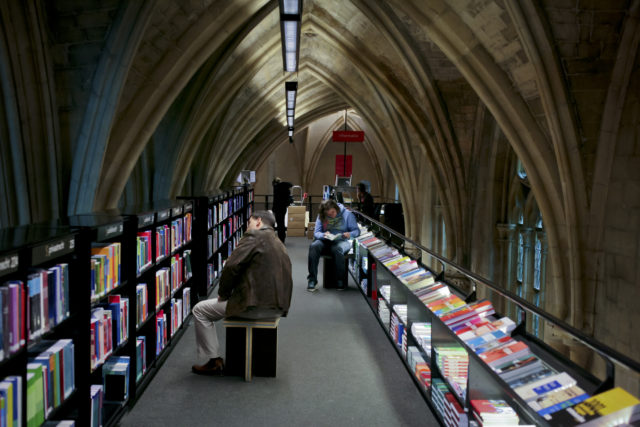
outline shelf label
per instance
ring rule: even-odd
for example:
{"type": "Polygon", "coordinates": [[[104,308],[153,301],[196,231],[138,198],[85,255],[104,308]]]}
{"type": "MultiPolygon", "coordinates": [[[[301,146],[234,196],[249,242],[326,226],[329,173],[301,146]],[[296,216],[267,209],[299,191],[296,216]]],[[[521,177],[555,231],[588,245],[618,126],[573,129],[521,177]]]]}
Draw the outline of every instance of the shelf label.
{"type": "Polygon", "coordinates": [[[18,270],[19,263],[17,254],[10,255],[0,258],[0,275],[8,274],[14,272],[18,270]]]}
{"type": "Polygon", "coordinates": [[[184,213],[191,212],[193,207],[193,203],[191,202],[189,202],[184,205],[184,213]]]}
{"type": "Polygon", "coordinates": [[[171,210],[169,209],[166,210],[158,212],[158,219],[157,217],[158,222],[164,221],[165,220],[169,218],[171,210]]]}
{"type": "Polygon", "coordinates": [[[138,217],[138,227],[140,228],[153,224],[154,218],[154,214],[152,213],[153,214],[149,214],[138,217]]]}
{"type": "Polygon", "coordinates": [[[117,224],[112,224],[98,228],[98,240],[103,240],[111,238],[117,236],[121,235],[123,232],[123,223],[115,223],[117,224]]]}
{"type": "Polygon", "coordinates": [[[172,208],[172,217],[178,216],[182,214],[182,207],[180,206],[178,207],[176,207],[172,208]]]}
{"type": "Polygon", "coordinates": [[[46,244],[34,247],[32,252],[33,264],[38,264],[47,260],[73,252],[75,245],[75,237],[71,237],[69,238],[61,239],[50,242],[46,244]]]}

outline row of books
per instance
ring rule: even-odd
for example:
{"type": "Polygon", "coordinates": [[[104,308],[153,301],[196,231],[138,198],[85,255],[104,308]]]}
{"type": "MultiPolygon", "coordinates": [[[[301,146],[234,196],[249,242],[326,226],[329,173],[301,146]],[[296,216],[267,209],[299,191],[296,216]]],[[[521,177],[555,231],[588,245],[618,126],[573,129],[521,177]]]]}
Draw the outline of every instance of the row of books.
{"type": "Polygon", "coordinates": [[[156,356],[158,356],[166,346],[168,341],[167,326],[167,319],[164,310],[159,310],[156,315],[156,356]]]}
{"type": "Polygon", "coordinates": [[[104,394],[103,385],[100,384],[96,385],[95,384],[90,386],[90,427],[102,427],[103,425],[102,411],[104,399],[104,394]]]}
{"type": "MultiPolygon", "coordinates": [[[[26,400],[27,426],[33,425],[37,426],[41,425],[52,411],[63,403],[75,391],[75,375],[74,344],[71,339],[62,339],[57,341],[43,340],[30,349],[35,356],[28,359],[26,374],[26,400]]],[[[21,408],[21,393],[15,393],[14,397],[18,396],[18,403],[13,402],[13,410],[21,408]]]]}
{"type": "Polygon", "coordinates": [[[146,283],[141,283],[136,286],[136,328],[139,328],[147,319],[149,314],[148,303],[148,292],[146,283]]]}
{"type": "Polygon", "coordinates": [[[415,346],[408,346],[407,350],[406,359],[414,374],[422,386],[424,391],[428,391],[431,386],[431,370],[421,351],[415,346]]]}
{"type": "Polygon", "coordinates": [[[25,346],[26,340],[26,334],[25,319],[27,306],[26,305],[26,291],[23,281],[8,281],[0,287],[0,305],[2,312],[0,318],[0,360],[13,354],[25,346]]]}
{"type": "Polygon", "coordinates": [[[155,280],[155,304],[156,310],[162,305],[170,299],[171,293],[171,282],[170,269],[166,267],[160,269],[156,271],[155,280]]]}
{"type": "Polygon", "coordinates": [[[152,231],[147,229],[146,231],[138,232],[137,235],[136,258],[136,271],[137,275],[139,275],[150,266],[152,265],[152,231]]]}
{"type": "Polygon", "coordinates": [[[129,299],[120,295],[114,295],[109,296],[107,303],[100,306],[102,309],[111,311],[112,333],[112,342],[115,348],[123,344],[128,340],[129,332],[128,324],[129,308],[129,299]]]}
{"type": "Polygon", "coordinates": [[[213,263],[209,263],[208,265],[207,263],[207,277],[206,282],[207,286],[207,290],[213,287],[215,279],[218,277],[218,272],[219,271],[215,270],[215,267],[213,263]]]}
{"type": "Polygon", "coordinates": [[[171,315],[171,321],[170,336],[173,337],[177,331],[181,326],[183,322],[183,314],[184,316],[183,307],[183,299],[178,299],[172,298],[170,303],[171,315]]]}
{"type": "Polygon", "coordinates": [[[110,356],[113,350],[113,313],[109,308],[101,307],[96,307],[91,311],[90,332],[90,340],[91,348],[90,352],[91,364],[91,370],[93,371],[103,364],[107,357],[110,356]]]}
{"type": "Polygon", "coordinates": [[[241,229],[244,223],[243,215],[238,214],[231,217],[229,221],[219,224],[215,229],[212,234],[211,246],[211,252],[214,252],[220,249],[220,247],[240,229],[241,229]]]}
{"type": "Polygon", "coordinates": [[[243,207],[243,201],[241,195],[233,198],[229,200],[222,201],[216,204],[209,208],[208,213],[208,228],[210,229],[224,220],[242,207],[243,207]]]}
{"type": "MultiPolygon", "coordinates": [[[[69,274],[68,263],[56,265],[48,269],[33,269],[27,279],[27,289],[26,308],[28,335],[30,341],[40,336],[69,317],[69,274]]],[[[14,295],[11,300],[15,302],[18,296],[14,295]]],[[[21,281],[11,282],[17,284],[19,289],[21,281]]]]}
{"type": "Polygon", "coordinates": [[[157,262],[167,257],[171,254],[172,250],[172,243],[171,234],[173,230],[169,228],[167,224],[156,227],[155,232],[156,249],[155,250],[155,261],[157,262]]]}
{"type": "Polygon", "coordinates": [[[107,245],[97,245],[91,248],[91,301],[93,302],[104,296],[107,293],[119,286],[121,274],[121,243],[112,243],[107,245]]]}
{"type": "Polygon", "coordinates": [[[389,329],[390,334],[394,342],[398,348],[406,348],[406,343],[405,326],[407,322],[407,308],[406,304],[402,305],[398,304],[394,305],[391,314],[389,329]],[[405,341],[403,344],[403,337],[405,337],[405,341]]]}
{"type": "Polygon", "coordinates": [[[22,392],[23,388],[23,378],[20,376],[9,376],[0,381],[0,425],[5,426],[11,425],[16,426],[21,425],[23,398],[22,392]]]}

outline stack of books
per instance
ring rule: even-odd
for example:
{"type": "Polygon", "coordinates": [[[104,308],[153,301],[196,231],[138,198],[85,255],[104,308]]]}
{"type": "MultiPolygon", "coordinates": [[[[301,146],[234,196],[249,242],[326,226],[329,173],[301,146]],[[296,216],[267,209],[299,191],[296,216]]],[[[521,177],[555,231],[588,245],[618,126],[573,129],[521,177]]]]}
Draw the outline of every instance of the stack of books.
{"type": "Polygon", "coordinates": [[[446,384],[441,380],[435,377],[432,382],[432,400],[446,425],[451,427],[464,426],[468,426],[468,417],[461,404],[449,390],[446,384]]]}
{"type": "Polygon", "coordinates": [[[519,418],[514,409],[503,400],[470,400],[473,416],[480,426],[519,425],[519,418]]]}
{"type": "Polygon", "coordinates": [[[431,353],[431,323],[423,322],[425,323],[413,323],[411,326],[411,332],[414,339],[417,343],[422,349],[425,354],[430,355],[431,353]]]}
{"type": "Polygon", "coordinates": [[[424,358],[421,352],[417,347],[413,346],[407,346],[407,361],[409,365],[412,369],[416,377],[419,381],[425,391],[428,390],[431,385],[431,372],[430,367],[424,358]]]}
{"type": "Polygon", "coordinates": [[[434,351],[436,359],[436,363],[440,371],[445,379],[456,393],[460,399],[465,399],[468,377],[468,372],[469,360],[468,355],[465,349],[456,345],[434,346],[434,351]]]}
{"type": "Polygon", "coordinates": [[[378,301],[378,315],[381,321],[385,327],[389,328],[390,326],[391,320],[390,315],[390,311],[385,300],[383,298],[379,298],[378,301]]]}
{"type": "Polygon", "coordinates": [[[563,409],[545,417],[550,425],[557,427],[564,427],[573,426],[578,424],[582,427],[629,425],[636,425],[640,419],[640,400],[635,397],[620,387],[617,387],[602,393],[598,394],[570,407],[563,409]]]}

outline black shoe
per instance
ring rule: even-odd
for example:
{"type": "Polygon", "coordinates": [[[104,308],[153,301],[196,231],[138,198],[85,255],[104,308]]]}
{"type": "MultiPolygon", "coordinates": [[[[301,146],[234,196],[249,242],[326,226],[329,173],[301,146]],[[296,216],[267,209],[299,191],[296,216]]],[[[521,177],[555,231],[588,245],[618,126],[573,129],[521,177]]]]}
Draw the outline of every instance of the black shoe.
{"type": "Polygon", "coordinates": [[[217,376],[223,376],[224,372],[224,363],[222,358],[216,358],[208,360],[208,362],[202,365],[192,365],[192,372],[200,375],[217,376]]]}
{"type": "Polygon", "coordinates": [[[317,290],[316,286],[317,284],[318,283],[312,280],[309,280],[308,282],[307,291],[312,292],[316,292],[317,290]]]}

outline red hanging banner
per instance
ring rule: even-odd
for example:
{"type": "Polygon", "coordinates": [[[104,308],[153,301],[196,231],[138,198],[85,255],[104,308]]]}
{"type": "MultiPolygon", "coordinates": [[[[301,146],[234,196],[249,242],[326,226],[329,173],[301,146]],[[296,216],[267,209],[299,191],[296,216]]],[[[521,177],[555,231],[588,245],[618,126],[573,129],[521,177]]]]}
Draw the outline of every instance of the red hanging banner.
{"type": "Polygon", "coordinates": [[[333,142],[364,142],[364,131],[333,131],[333,142]]]}
{"type": "Polygon", "coordinates": [[[341,176],[351,176],[352,172],[352,156],[347,154],[346,159],[346,169],[345,166],[344,159],[345,155],[336,155],[335,167],[335,171],[336,175],[341,176]]]}

